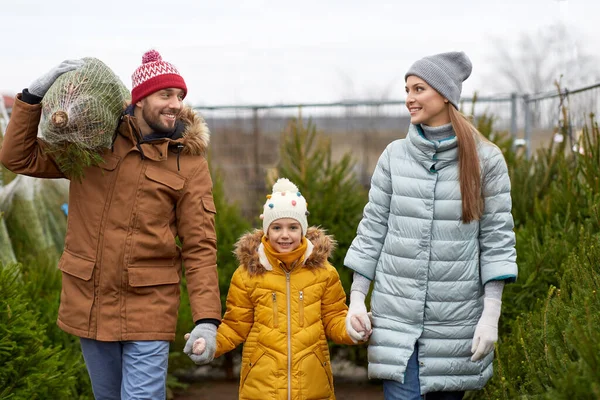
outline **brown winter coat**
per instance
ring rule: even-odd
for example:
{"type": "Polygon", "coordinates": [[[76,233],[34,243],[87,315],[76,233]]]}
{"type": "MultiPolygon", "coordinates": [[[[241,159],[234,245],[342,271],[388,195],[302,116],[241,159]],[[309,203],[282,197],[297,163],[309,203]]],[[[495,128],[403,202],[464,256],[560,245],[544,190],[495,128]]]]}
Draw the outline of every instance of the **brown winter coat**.
{"type": "MultiPolygon", "coordinates": [[[[205,318],[222,319],[216,265],[215,207],[212,195],[212,183],[204,153],[208,144],[209,134],[204,121],[190,109],[185,109],[179,118],[186,126],[182,139],[164,139],[142,144],[143,157],[136,145],[140,132],[135,117],[126,115],[121,120],[113,149],[103,151],[104,163],[97,167],[86,168],[83,181],[72,180],[70,184],[68,223],[64,251],[58,264],[63,277],[58,324],[64,331],[82,337],[105,341],[138,340],[173,340],[175,335],[183,260],[194,321],[205,318]],[[183,145],[179,159],[176,144],[183,145]],[[175,236],[181,240],[182,247],[176,246],[175,236]]],[[[42,106],[24,103],[18,95],[0,153],[0,162],[12,172],[43,178],[64,178],[54,161],[43,153],[45,143],[36,137],[42,106]]]]}

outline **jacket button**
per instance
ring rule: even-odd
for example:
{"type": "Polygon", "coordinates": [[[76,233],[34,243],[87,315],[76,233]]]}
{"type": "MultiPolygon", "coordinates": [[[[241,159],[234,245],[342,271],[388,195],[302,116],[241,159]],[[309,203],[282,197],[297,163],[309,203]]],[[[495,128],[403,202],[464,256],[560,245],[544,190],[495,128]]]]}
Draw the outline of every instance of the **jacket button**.
{"type": "Polygon", "coordinates": [[[252,363],[250,361],[249,366],[252,366],[252,363]]]}
{"type": "Polygon", "coordinates": [[[327,364],[327,362],[323,362],[323,365],[326,366],[327,364]]]}
{"type": "Polygon", "coordinates": [[[424,362],[420,362],[420,366],[424,366],[424,362]]]}

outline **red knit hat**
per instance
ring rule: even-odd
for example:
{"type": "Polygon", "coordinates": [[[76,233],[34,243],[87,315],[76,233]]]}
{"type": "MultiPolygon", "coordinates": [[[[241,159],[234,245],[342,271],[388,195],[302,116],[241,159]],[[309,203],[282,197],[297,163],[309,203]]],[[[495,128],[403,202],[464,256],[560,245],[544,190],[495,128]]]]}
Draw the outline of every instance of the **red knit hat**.
{"type": "Polygon", "coordinates": [[[168,88],[181,88],[184,92],[184,98],[187,93],[187,88],[184,80],[177,70],[172,64],[162,60],[161,55],[155,50],[150,50],[143,55],[142,60],[142,65],[136,69],[132,76],[132,104],[135,104],[142,99],[156,91],[168,88]]]}

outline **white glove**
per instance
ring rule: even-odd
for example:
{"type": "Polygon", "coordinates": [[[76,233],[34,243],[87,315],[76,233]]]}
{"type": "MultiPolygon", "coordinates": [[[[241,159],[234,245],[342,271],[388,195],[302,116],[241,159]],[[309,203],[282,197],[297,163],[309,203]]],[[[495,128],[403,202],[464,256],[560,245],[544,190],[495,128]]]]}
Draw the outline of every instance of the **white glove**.
{"type": "Polygon", "coordinates": [[[472,344],[471,351],[473,354],[470,361],[478,361],[494,350],[494,344],[498,339],[498,323],[501,311],[501,306],[502,302],[500,300],[489,298],[484,298],[484,304],[483,311],[476,328],[472,344]]]}
{"type": "Polygon", "coordinates": [[[348,313],[345,321],[347,333],[355,343],[366,340],[370,335],[372,331],[371,328],[371,322],[367,313],[365,302],[365,294],[359,291],[353,290],[350,295],[350,303],[348,313]]]}
{"type": "Polygon", "coordinates": [[[184,349],[184,353],[188,355],[192,361],[198,365],[201,365],[209,363],[213,360],[216,349],[216,340],[217,326],[211,323],[200,323],[193,329],[191,333],[186,335],[186,343],[184,349]],[[202,345],[202,338],[204,341],[204,349],[201,349],[202,345]],[[199,355],[195,353],[200,350],[202,350],[199,355]]]}
{"type": "Polygon", "coordinates": [[[43,98],[46,93],[59,76],[69,71],[74,70],[84,65],[84,60],[75,59],[73,60],[66,60],[45,74],[33,81],[28,88],[29,93],[43,98]]]}

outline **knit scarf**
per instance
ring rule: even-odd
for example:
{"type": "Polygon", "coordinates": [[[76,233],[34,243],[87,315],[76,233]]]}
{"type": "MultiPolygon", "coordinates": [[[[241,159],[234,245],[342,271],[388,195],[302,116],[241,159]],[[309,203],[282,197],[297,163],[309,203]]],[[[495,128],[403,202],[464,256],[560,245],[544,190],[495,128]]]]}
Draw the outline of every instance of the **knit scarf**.
{"type": "Polygon", "coordinates": [[[284,253],[279,253],[274,250],[270,244],[267,238],[263,235],[260,242],[264,245],[265,254],[269,262],[272,266],[276,266],[283,262],[284,268],[289,272],[293,267],[296,261],[303,262],[303,257],[307,249],[307,239],[303,236],[300,244],[297,248],[290,252],[284,253]]]}

